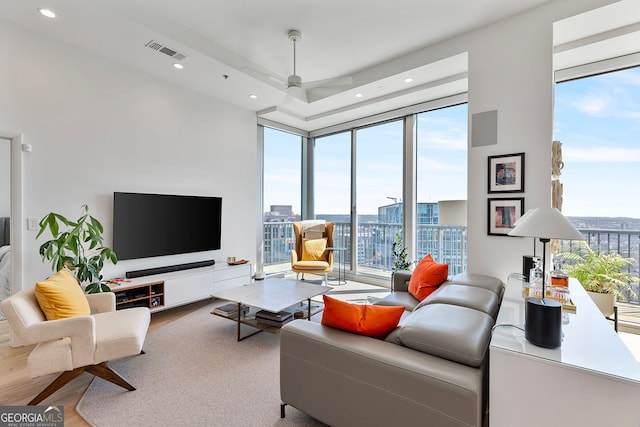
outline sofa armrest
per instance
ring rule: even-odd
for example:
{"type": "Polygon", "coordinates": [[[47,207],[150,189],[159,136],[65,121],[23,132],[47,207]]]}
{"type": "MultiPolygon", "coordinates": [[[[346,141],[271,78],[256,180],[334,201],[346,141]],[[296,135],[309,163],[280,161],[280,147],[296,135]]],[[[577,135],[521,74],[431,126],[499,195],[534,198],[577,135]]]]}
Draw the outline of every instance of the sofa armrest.
{"type": "Polygon", "coordinates": [[[481,425],[484,368],[473,368],[389,342],[354,334],[304,320],[296,320],[284,326],[281,331],[280,362],[280,382],[281,400],[329,425],[415,425],[418,419],[422,425],[481,425]],[[385,404],[372,404],[372,402],[385,402],[385,404]]]}
{"type": "Polygon", "coordinates": [[[296,251],[295,250],[291,250],[291,264],[294,265],[297,261],[298,263],[298,255],[296,251]]]}
{"type": "Polygon", "coordinates": [[[392,291],[397,292],[401,291],[408,292],[409,283],[412,273],[411,271],[405,270],[394,271],[392,277],[392,291]]]}
{"type": "Polygon", "coordinates": [[[103,292],[99,293],[91,294],[86,294],[87,299],[92,312],[95,313],[101,313],[115,311],[116,307],[116,303],[115,294],[112,292],[103,292]]]}

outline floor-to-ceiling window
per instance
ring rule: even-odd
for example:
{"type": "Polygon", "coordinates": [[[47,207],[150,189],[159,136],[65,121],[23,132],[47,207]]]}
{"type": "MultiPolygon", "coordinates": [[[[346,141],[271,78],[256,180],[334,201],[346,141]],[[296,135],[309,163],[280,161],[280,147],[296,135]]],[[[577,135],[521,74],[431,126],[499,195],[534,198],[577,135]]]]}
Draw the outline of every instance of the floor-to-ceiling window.
{"type": "Polygon", "coordinates": [[[355,249],[357,254],[356,260],[358,273],[388,276],[391,264],[391,249],[396,233],[402,232],[403,214],[403,120],[396,120],[356,130],[356,190],[357,238],[355,249]]]}
{"type": "Polygon", "coordinates": [[[264,270],[267,274],[290,269],[290,251],[295,248],[295,241],[292,231],[291,222],[301,220],[302,164],[302,137],[297,135],[265,127],[263,135],[263,220],[265,224],[264,229],[264,270]]]}
{"type": "Polygon", "coordinates": [[[404,116],[395,116],[391,113],[373,117],[367,123],[345,124],[327,134],[298,132],[287,133],[264,127],[264,204],[265,214],[264,235],[265,273],[290,269],[288,254],[293,245],[291,222],[301,219],[317,218],[335,222],[334,246],[345,249],[335,255],[338,261],[342,259],[348,276],[358,275],[359,280],[388,286],[393,266],[392,247],[397,235],[410,234],[408,252],[412,262],[431,252],[438,262],[448,263],[452,274],[466,270],[467,109],[464,96],[436,102],[427,103],[404,116]],[[439,214],[442,202],[446,204],[447,212],[456,218],[441,224],[439,214]],[[413,197],[417,197],[408,206],[404,199],[413,197]]]}
{"type": "Polygon", "coordinates": [[[334,263],[345,263],[341,267],[346,270],[350,270],[351,217],[351,132],[347,131],[327,136],[316,138],[313,145],[314,197],[315,218],[330,221],[336,224],[334,235],[334,246],[339,249],[335,254],[334,263]]]}
{"type": "Polygon", "coordinates": [[[417,140],[416,229],[416,261],[430,253],[438,263],[448,263],[450,275],[466,270],[466,210],[467,186],[467,103],[425,112],[417,115],[417,140]]]}
{"type": "MultiPolygon", "coordinates": [[[[617,252],[636,261],[631,270],[635,276],[639,276],[640,248],[640,202],[636,194],[640,180],[640,68],[638,67],[558,83],[555,88],[555,107],[554,140],[561,142],[563,167],[559,178],[563,188],[562,211],[568,218],[586,237],[591,248],[597,251],[617,252]]],[[[637,313],[624,320],[638,322],[640,318],[637,313]]],[[[638,297],[627,293],[631,303],[638,304],[638,297]]],[[[565,250],[572,245],[566,241],[561,250],[565,250]]],[[[632,284],[637,294],[640,290],[637,284],[632,284]]]]}

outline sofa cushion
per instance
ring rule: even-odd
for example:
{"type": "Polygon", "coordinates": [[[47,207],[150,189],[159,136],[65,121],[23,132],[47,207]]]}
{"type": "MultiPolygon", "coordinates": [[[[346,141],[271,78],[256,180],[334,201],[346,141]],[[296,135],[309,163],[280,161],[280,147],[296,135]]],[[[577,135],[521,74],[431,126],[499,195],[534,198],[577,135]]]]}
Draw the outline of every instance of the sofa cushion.
{"type": "Polygon", "coordinates": [[[453,283],[484,288],[492,291],[500,297],[502,297],[504,290],[504,283],[499,279],[491,276],[472,273],[460,273],[449,279],[453,283]]]}
{"type": "Polygon", "coordinates": [[[435,263],[431,255],[429,254],[420,261],[416,267],[411,277],[409,285],[409,292],[420,301],[424,300],[428,296],[438,288],[443,282],[447,280],[448,274],[448,265],[435,263]]]}
{"type": "Polygon", "coordinates": [[[451,283],[447,283],[447,286],[442,286],[429,297],[416,306],[415,309],[420,309],[423,305],[438,303],[449,304],[476,309],[488,314],[494,318],[496,318],[500,303],[500,299],[498,295],[491,291],[484,288],[451,283]]]}
{"type": "Polygon", "coordinates": [[[302,239],[302,255],[301,259],[304,261],[326,261],[326,255],[325,255],[327,244],[327,238],[322,238],[318,239],[302,239]]]}
{"type": "Polygon", "coordinates": [[[79,283],[67,269],[62,269],[46,280],[36,283],[35,290],[36,299],[47,320],[55,320],[78,316],[86,316],[91,314],[90,306],[79,283]]]}
{"type": "Polygon", "coordinates": [[[485,313],[464,307],[446,304],[429,304],[413,312],[403,320],[402,325],[394,334],[400,343],[409,348],[477,368],[483,363],[488,346],[494,321],[492,317],[485,313]]]}
{"type": "Polygon", "coordinates": [[[411,311],[415,309],[419,302],[415,297],[408,292],[393,292],[388,295],[376,301],[373,305],[386,306],[404,306],[406,310],[411,311]]]}
{"type": "Polygon", "coordinates": [[[381,339],[387,336],[397,325],[401,317],[405,310],[403,306],[394,307],[388,306],[381,306],[361,304],[354,304],[341,301],[323,294],[324,305],[324,309],[321,323],[324,325],[375,338],[381,339]]]}

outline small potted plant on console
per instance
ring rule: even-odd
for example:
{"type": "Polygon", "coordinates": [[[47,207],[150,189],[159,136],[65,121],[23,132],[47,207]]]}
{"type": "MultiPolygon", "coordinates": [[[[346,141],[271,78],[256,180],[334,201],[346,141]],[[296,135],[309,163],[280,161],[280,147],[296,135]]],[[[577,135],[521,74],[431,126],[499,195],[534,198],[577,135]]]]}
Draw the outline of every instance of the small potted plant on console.
{"type": "Polygon", "coordinates": [[[565,270],[569,276],[578,279],[581,284],[604,315],[609,318],[614,312],[615,301],[619,299],[626,301],[628,296],[635,298],[636,294],[631,284],[640,282],[640,279],[629,272],[629,268],[635,264],[635,260],[631,258],[625,258],[617,253],[595,252],[584,242],[580,242],[580,246],[576,253],[563,253],[556,255],[564,260],[568,261],[565,270]]]}

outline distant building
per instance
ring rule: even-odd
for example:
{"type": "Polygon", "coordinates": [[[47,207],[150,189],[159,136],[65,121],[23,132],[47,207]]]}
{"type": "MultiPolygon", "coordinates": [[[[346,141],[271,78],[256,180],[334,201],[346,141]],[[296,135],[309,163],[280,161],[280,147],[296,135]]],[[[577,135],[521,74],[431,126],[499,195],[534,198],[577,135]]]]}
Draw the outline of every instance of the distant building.
{"type": "MultiPolygon", "coordinates": [[[[382,206],[378,208],[378,223],[397,224],[402,224],[403,208],[403,203],[395,203],[390,205],[382,206]]],[[[438,224],[438,203],[419,202],[417,205],[416,217],[417,215],[417,224],[438,224]]]]}
{"type": "Polygon", "coordinates": [[[287,222],[298,221],[300,220],[300,216],[293,213],[292,206],[290,205],[270,205],[270,211],[265,213],[264,222],[287,222]]]}

